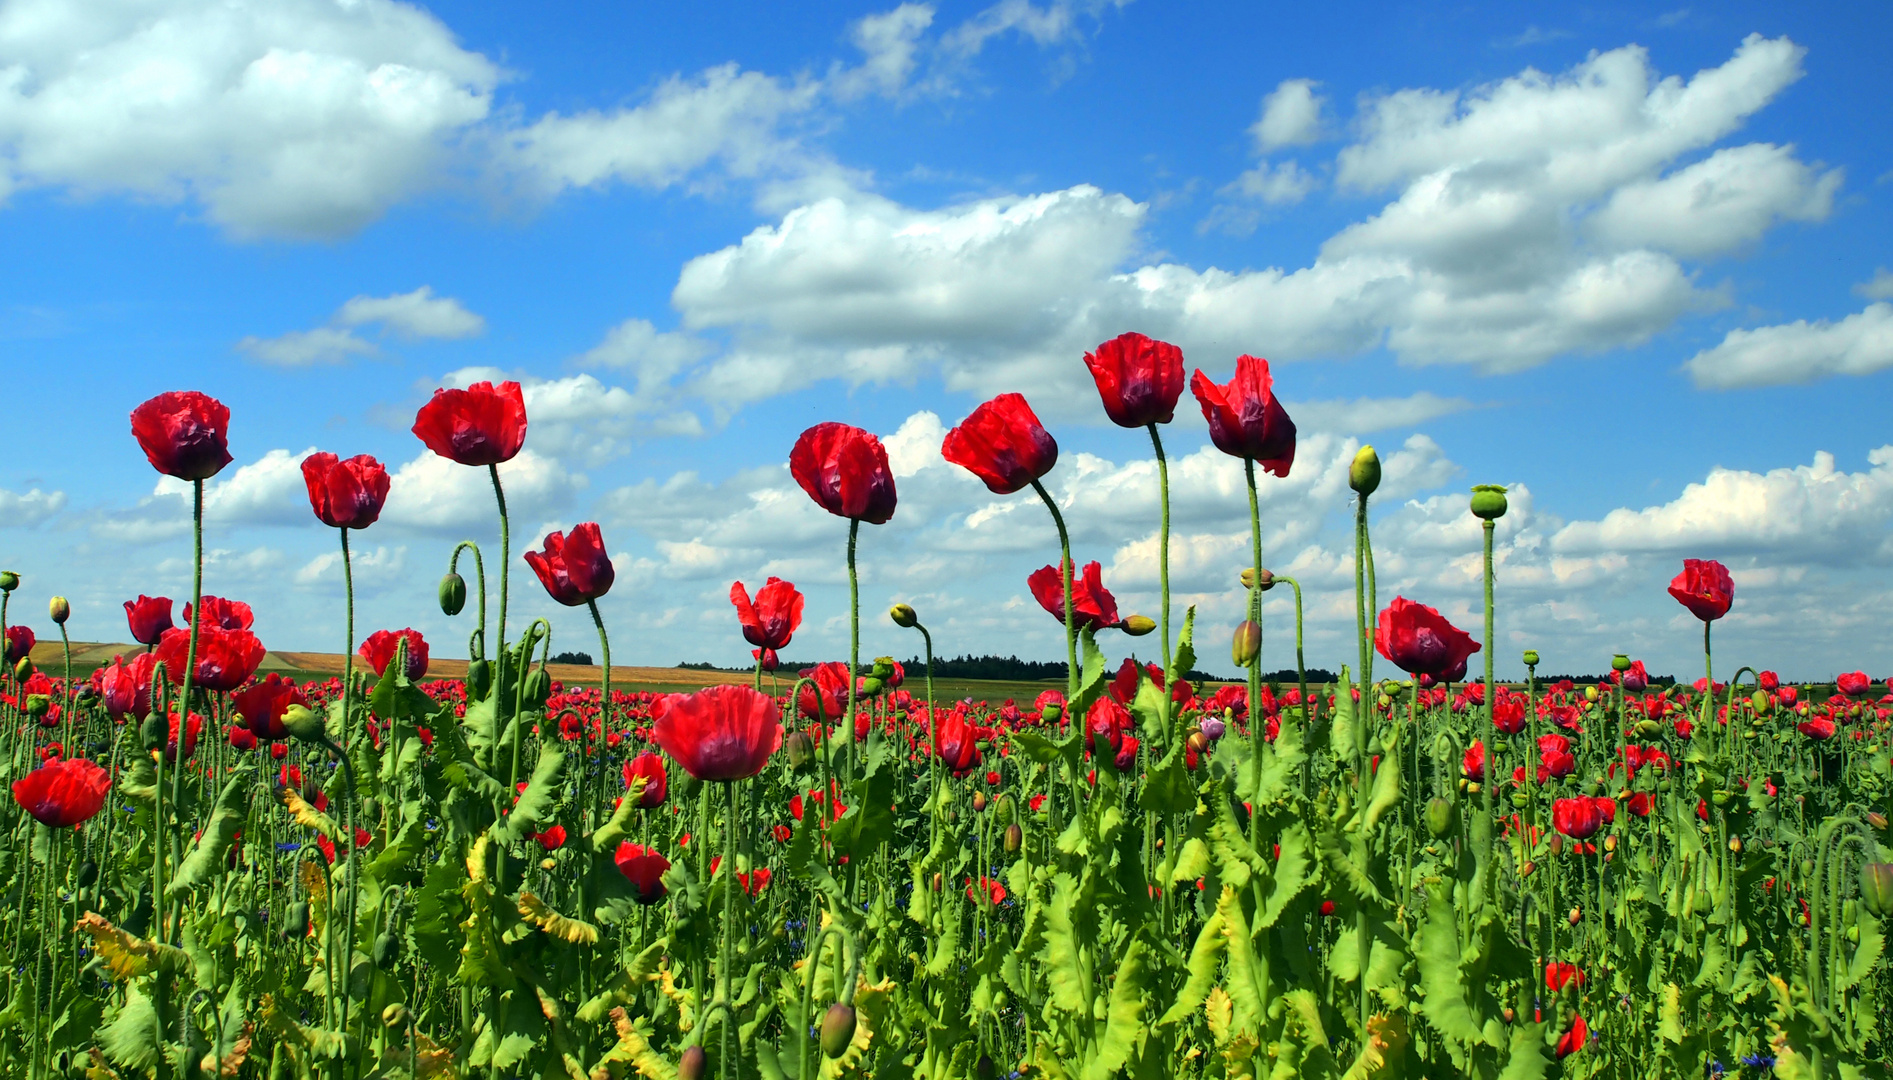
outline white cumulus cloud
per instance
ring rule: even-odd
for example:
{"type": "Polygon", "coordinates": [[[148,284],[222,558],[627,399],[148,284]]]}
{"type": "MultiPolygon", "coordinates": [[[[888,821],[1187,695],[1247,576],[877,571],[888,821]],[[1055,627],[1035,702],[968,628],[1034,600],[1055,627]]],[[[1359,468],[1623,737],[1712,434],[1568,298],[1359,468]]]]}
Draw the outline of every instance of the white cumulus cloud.
{"type": "Polygon", "coordinates": [[[1882,301],[1835,322],[1799,320],[1785,324],[1729,332],[1718,346],[1696,353],[1684,366],[1699,387],[1730,388],[1810,382],[1831,375],[1867,375],[1893,366],[1893,304],[1882,301]]]}
{"type": "Polygon", "coordinates": [[[1283,80],[1263,101],[1261,114],[1250,130],[1259,153],[1266,155],[1281,147],[1312,143],[1321,136],[1321,112],[1325,99],[1313,93],[1318,83],[1308,78],[1283,80]]]}

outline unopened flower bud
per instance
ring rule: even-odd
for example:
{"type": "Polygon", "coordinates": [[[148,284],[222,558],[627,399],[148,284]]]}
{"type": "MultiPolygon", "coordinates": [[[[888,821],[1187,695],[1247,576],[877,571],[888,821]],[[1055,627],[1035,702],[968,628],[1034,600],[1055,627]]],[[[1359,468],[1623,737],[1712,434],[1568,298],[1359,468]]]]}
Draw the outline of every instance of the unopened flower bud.
{"type": "Polygon", "coordinates": [[[409,1011],[405,1004],[397,1002],[389,1005],[382,1011],[381,1019],[384,1026],[391,1029],[405,1025],[409,1018],[409,1011]]]}
{"type": "Polygon", "coordinates": [[[1526,650],[1523,655],[1523,662],[1529,667],[1535,667],[1540,661],[1539,654],[1534,650],[1526,650]]]}
{"type": "Polygon", "coordinates": [[[832,1060],[840,1058],[846,1052],[854,1037],[856,1028],[856,1013],[851,1006],[839,1002],[830,1006],[823,1018],[820,1031],[820,1042],[824,1055],[832,1060]]]}
{"type": "Polygon", "coordinates": [[[1498,485],[1477,485],[1472,490],[1470,508],[1474,516],[1486,521],[1493,521],[1503,516],[1508,508],[1505,487],[1498,485]]]}
{"type": "Polygon", "coordinates": [[[0,591],[11,592],[17,588],[20,582],[18,574],[12,571],[0,571],[0,591]]]}
{"type": "Polygon", "coordinates": [[[917,624],[917,614],[914,608],[904,603],[899,603],[892,606],[889,611],[889,617],[897,625],[904,628],[914,628],[917,624]]]}
{"type": "Polygon", "coordinates": [[[64,625],[70,616],[70,606],[67,598],[60,596],[53,596],[49,603],[49,614],[51,619],[55,624],[64,625]]]}
{"type": "Polygon", "coordinates": [[[1568,918],[1569,925],[1576,926],[1582,922],[1582,915],[1581,908],[1573,907],[1570,912],[1568,918]]]}
{"type": "Polygon", "coordinates": [[[1245,620],[1236,627],[1232,637],[1231,654],[1233,663],[1239,667],[1247,667],[1256,661],[1261,647],[1261,630],[1258,624],[1251,620],[1245,620]]]}
{"type": "Polygon", "coordinates": [[[17,682],[23,683],[32,677],[36,669],[29,655],[24,655],[16,662],[13,672],[13,676],[17,682]]]}
{"type": "Polygon", "coordinates": [[[1869,912],[1877,916],[1893,915],[1893,863],[1867,863],[1862,865],[1860,872],[1860,893],[1863,904],[1869,912]]]}
{"type": "Polygon", "coordinates": [[[1226,731],[1226,725],[1224,720],[1218,717],[1210,716],[1202,719],[1199,723],[1199,729],[1207,739],[1214,741],[1222,738],[1226,731]]]}
{"type": "Polygon", "coordinates": [[[1363,496],[1371,495],[1378,487],[1381,480],[1381,463],[1375,450],[1371,445],[1364,445],[1358,451],[1349,468],[1349,485],[1352,490],[1363,496]]]}
{"type": "Polygon", "coordinates": [[[883,689],[883,679],[876,677],[866,677],[859,680],[858,687],[858,696],[865,697],[873,697],[881,693],[883,689]]]}
{"type": "Polygon", "coordinates": [[[1443,798],[1435,797],[1427,805],[1425,811],[1426,824],[1429,832],[1435,839],[1443,839],[1453,831],[1456,821],[1456,808],[1453,803],[1443,798]]]}
{"type": "Polygon", "coordinates": [[[438,597],[441,610],[448,616],[457,616],[464,608],[467,597],[466,581],[457,573],[450,572],[441,579],[438,590],[438,597]]]}
{"type": "Polygon", "coordinates": [[[1009,825],[1005,831],[1003,845],[1006,853],[1015,853],[1019,851],[1022,845],[1023,837],[1022,827],[1015,822],[1009,825]]]}
{"type": "Polygon", "coordinates": [[[303,741],[318,742],[327,738],[325,721],[321,716],[299,703],[292,703],[283,712],[281,722],[291,736],[303,741]]]}
{"type": "Polygon", "coordinates": [[[685,1048],[680,1056],[677,1071],[678,1080],[699,1080],[707,1074],[707,1055],[701,1045],[692,1045],[685,1048]]]}
{"type": "Polygon", "coordinates": [[[1209,747],[1209,738],[1199,729],[1190,733],[1187,740],[1189,747],[1199,755],[1206,752],[1209,747]]]}
{"type": "Polygon", "coordinates": [[[976,791],[973,796],[972,800],[972,807],[975,812],[982,812],[986,809],[988,802],[988,797],[984,791],[976,791]]]}
{"type": "Polygon", "coordinates": [[[1121,631],[1130,636],[1134,637],[1147,635],[1157,628],[1157,623],[1149,617],[1141,615],[1131,615],[1124,619],[1118,626],[1121,631]]]}
{"type": "Polygon", "coordinates": [[[1276,582],[1273,574],[1269,569],[1263,568],[1258,576],[1253,568],[1246,568],[1241,571],[1241,583],[1244,588],[1254,588],[1258,587],[1265,592],[1273,588],[1276,582]]]}
{"type": "Polygon", "coordinates": [[[784,742],[787,756],[792,769],[800,771],[806,767],[814,755],[813,739],[804,731],[796,730],[790,733],[784,742]]]}

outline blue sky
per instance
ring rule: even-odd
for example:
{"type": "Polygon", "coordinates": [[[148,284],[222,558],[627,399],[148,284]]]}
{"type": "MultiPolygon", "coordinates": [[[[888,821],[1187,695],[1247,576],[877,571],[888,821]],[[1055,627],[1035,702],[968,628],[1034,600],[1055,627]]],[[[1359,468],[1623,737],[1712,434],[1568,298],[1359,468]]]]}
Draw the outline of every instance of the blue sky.
{"type": "MultiPolygon", "coordinates": [[[[1434,605],[1476,632],[1478,532],[1464,507],[1472,483],[1514,486],[1500,539],[1500,672],[1534,646],[1552,669],[1593,670],[1624,649],[1662,670],[1695,671],[1699,635],[1662,588],[1687,556],[1725,559],[1739,584],[1719,655],[1808,677],[1893,670],[1886,571],[1893,560],[1893,443],[1884,426],[1893,361],[1893,143],[1878,52],[1893,14],[1857,6],[1248,5],[1069,2],[682,6],[540,5],[530,19],[491,4],[121,2],[81,4],[0,2],[0,316],[9,454],[0,482],[0,562],[26,578],[13,612],[43,633],[45,596],[70,595],[78,639],[124,640],[123,598],[188,591],[188,505],[142,462],[125,414],[159,390],[201,388],[231,406],[233,464],[213,485],[206,590],[253,601],[266,643],[285,650],[340,647],[340,578],[333,535],[310,516],[295,463],[311,449],[378,455],[398,477],[386,516],[355,542],[362,628],[416,626],[452,655],[469,627],[439,616],[430,597],[453,541],[498,539],[481,476],[434,461],[406,429],[433,388],[505,376],[528,386],[528,452],[506,469],[517,540],[598,519],[620,569],[604,608],[619,659],[657,664],[747,657],[726,598],[730,581],[788,576],[811,594],[794,658],[835,657],[846,647],[844,524],[809,505],[783,467],[797,432],[820,419],[854,422],[890,439],[902,509],[862,541],[867,655],[915,649],[878,615],[894,599],[915,603],[943,651],[1062,656],[1058,627],[1029,601],[1023,578],[1056,554],[1041,506],[999,499],[938,456],[939,436],[988,395],[1024,391],[1061,442],[1051,487],[1125,609],[1154,612],[1155,483],[1146,440],[1105,423],[1080,359],[1084,349],[1132,328],[1173,341],[1219,382],[1243,351],[1269,358],[1302,442],[1289,480],[1264,479],[1267,562],[1308,588],[1311,663],[1340,663],[1352,621],[1343,464],[1365,440],[1389,462],[1375,514],[1383,591],[1434,605]]],[[[1176,606],[1200,605],[1205,656],[1223,656],[1248,543],[1239,467],[1215,452],[1188,395],[1165,435],[1174,468],[1176,606]]],[[[556,648],[596,648],[586,618],[553,605],[526,575],[514,609],[554,618],[556,648]]],[[[1287,605],[1278,591],[1268,608],[1266,665],[1292,663],[1287,605]]]]}

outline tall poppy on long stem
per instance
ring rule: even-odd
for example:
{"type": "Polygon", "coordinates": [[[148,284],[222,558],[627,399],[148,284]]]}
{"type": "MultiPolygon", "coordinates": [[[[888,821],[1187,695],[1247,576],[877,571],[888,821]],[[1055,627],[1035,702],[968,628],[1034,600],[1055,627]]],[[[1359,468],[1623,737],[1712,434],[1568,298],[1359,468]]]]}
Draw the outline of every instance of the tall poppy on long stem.
{"type": "MultiPolygon", "coordinates": [[[[1727,568],[1716,560],[1684,559],[1684,569],[1670,582],[1668,592],[1702,621],[1705,662],[1705,681],[1699,725],[1708,731],[1714,714],[1714,684],[1711,642],[1711,629],[1714,622],[1727,614],[1733,603],[1734,584],[1727,568]]],[[[1727,727],[1730,739],[1735,737],[1735,724],[1727,727]]]]}

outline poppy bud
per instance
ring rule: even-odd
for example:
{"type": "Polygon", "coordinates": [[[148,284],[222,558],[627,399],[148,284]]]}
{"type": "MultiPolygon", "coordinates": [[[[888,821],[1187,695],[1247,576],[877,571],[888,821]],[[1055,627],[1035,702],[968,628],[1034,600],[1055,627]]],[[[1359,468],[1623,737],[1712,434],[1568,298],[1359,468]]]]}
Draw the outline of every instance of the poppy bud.
{"type": "Polygon", "coordinates": [[[1236,628],[1232,636],[1231,654],[1233,663],[1239,667],[1246,667],[1254,663],[1259,654],[1261,643],[1261,631],[1259,625],[1252,621],[1244,619],[1236,628]]]}
{"type": "Polygon", "coordinates": [[[49,602],[49,614],[52,621],[58,625],[65,625],[70,615],[70,606],[68,600],[62,596],[53,596],[49,602]]]}
{"type": "Polygon", "coordinates": [[[1599,691],[1597,685],[1590,685],[1585,688],[1584,693],[1585,700],[1588,702],[1594,702],[1598,700],[1599,696],[1599,691]]]}
{"type": "Polygon", "coordinates": [[[1200,755],[1208,750],[1210,742],[1209,738],[1202,730],[1198,729],[1191,732],[1187,740],[1190,748],[1200,755]]]}
{"type": "Polygon", "coordinates": [[[18,574],[12,571],[0,571],[0,591],[12,593],[18,586],[20,581],[18,574]]]}
{"type": "Polygon", "coordinates": [[[943,873],[937,872],[933,875],[932,886],[932,891],[938,893],[942,891],[943,887],[943,873]]]}
{"type": "Polygon", "coordinates": [[[988,803],[988,799],[985,791],[975,791],[972,801],[972,807],[975,812],[983,812],[986,808],[988,803]]]}
{"type": "Polygon", "coordinates": [[[1581,909],[1573,906],[1568,917],[1569,924],[1575,927],[1581,923],[1582,919],[1581,909]]]}
{"type": "Polygon", "coordinates": [[[492,684],[492,671],[490,662],[481,657],[469,661],[466,683],[467,693],[470,700],[477,700],[485,698],[492,684]]]}
{"type": "Polygon", "coordinates": [[[283,932],[285,937],[293,939],[306,936],[309,927],[310,905],[305,901],[295,901],[287,907],[283,932]]]}
{"type": "Polygon", "coordinates": [[[828,1008],[821,1023],[820,1042],[824,1055],[832,1060],[840,1058],[852,1043],[856,1028],[856,1012],[851,1006],[838,1002],[828,1008]]]}
{"type": "Polygon", "coordinates": [[[551,693],[550,678],[542,667],[535,667],[527,673],[522,688],[526,704],[531,708],[543,708],[551,693]]]}
{"type": "Polygon", "coordinates": [[[1371,445],[1363,445],[1358,452],[1349,467],[1349,487],[1362,496],[1371,495],[1378,487],[1381,480],[1381,463],[1375,450],[1371,445]]]}
{"type": "Polygon", "coordinates": [[[1773,699],[1766,691],[1756,690],[1751,697],[1750,704],[1754,711],[1760,716],[1770,716],[1773,711],[1773,699]]]}
{"type": "Polygon", "coordinates": [[[1893,863],[1867,863],[1862,865],[1860,872],[1860,893],[1864,905],[1869,912],[1877,916],[1893,915],[1893,863]]]}
{"type": "Polygon", "coordinates": [[[1865,816],[1868,823],[1877,830],[1886,830],[1888,826],[1888,818],[1883,814],[1877,811],[1868,811],[1865,816]]]}
{"type": "Polygon", "coordinates": [[[1740,854],[1743,849],[1742,839],[1738,836],[1732,836],[1728,841],[1729,849],[1732,853],[1740,854]]]}
{"type": "Polygon", "coordinates": [[[438,590],[438,597],[441,610],[448,616],[456,616],[463,610],[467,597],[466,581],[459,574],[450,572],[441,579],[438,590]]]}
{"type": "Polygon", "coordinates": [[[32,677],[36,669],[29,655],[22,655],[15,665],[13,674],[16,681],[23,683],[32,677]]]}
{"type": "Polygon", "coordinates": [[[1472,516],[1484,521],[1496,521],[1505,516],[1505,488],[1497,484],[1481,484],[1472,489],[1472,516]]]}
{"type": "Polygon", "coordinates": [[[989,1054],[982,1053],[976,1063],[975,1070],[975,1080],[997,1080],[997,1067],[989,1054]]]}
{"type": "Polygon", "coordinates": [[[1443,839],[1453,831],[1456,821],[1456,806],[1444,798],[1435,797],[1427,804],[1425,812],[1426,822],[1429,832],[1435,839],[1443,839]]]}
{"type": "Polygon", "coordinates": [[[1529,667],[1534,667],[1539,663],[1540,659],[1539,654],[1534,650],[1526,650],[1523,655],[1523,662],[1529,667]]]}
{"type": "Polygon", "coordinates": [[[1270,591],[1276,582],[1270,569],[1264,568],[1260,571],[1259,578],[1254,568],[1246,568],[1241,571],[1240,578],[1242,586],[1246,589],[1259,587],[1262,591],[1270,591]]]}
{"type": "Polygon", "coordinates": [[[77,885],[81,890],[90,886],[98,879],[99,868],[96,861],[88,859],[82,863],[79,869],[77,880],[77,885]]]}
{"type": "Polygon", "coordinates": [[[1535,862],[1531,860],[1527,860],[1519,869],[1519,873],[1521,877],[1528,877],[1535,871],[1535,862]]]}
{"type": "Polygon", "coordinates": [[[166,720],[154,709],[140,725],[140,738],[142,747],[147,751],[161,749],[167,744],[168,732],[166,720]]]}
{"type": "Polygon", "coordinates": [[[1005,831],[1003,845],[1006,853],[1017,853],[1022,845],[1023,835],[1021,826],[1015,822],[1009,825],[1005,831]]]}
{"type": "Polygon", "coordinates": [[[1157,629],[1157,623],[1148,617],[1140,615],[1131,615],[1123,620],[1118,626],[1120,630],[1129,636],[1137,637],[1146,635],[1157,629]]]}
{"type": "Polygon", "coordinates": [[[375,966],[385,971],[393,968],[400,956],[400,938],[391,932],[384,932],[375,939],[372,954],[375,966]]]}
{"type": "Polygon", "coordinates": [[[913,628],[918,624],[917,614],[914,608],[904,602],[892,606],[889,611],[889,617],[895,624],[904,628],[913,628]]]}
{"type": "Polygon", "coordinates": [[[699,1044],[686,1047],[680,1056],[677,1072],[679,1080],[700,1080],[707,1072],[707,1054],[699,1044]]]}
{"type": "Polygon", "coordinates": [[[1627,655],[1619,653],[1614,655],[1611,664],[1612,670],[1620,672],[1626,671],[1631,668],[1632,662],[1627,655]]]}
{"type": "Polygon", "coordinates": [[[51,699],[49,695],[41,694],[33,694],[27,696],[23,711],[28,715],[36,718],[43,717],[50,711],[51,699]]]}
{"type": "Polygon", "coordinates": [[[284,711],[281,718],[282,724],[292,737],[305,741],[313,742],[326,740],[326,725],[324,719],[300,703],[292,703],[284,711]]]}
{"type": "Polygon", "coordinates": [[[1053,704],[1048,704],[1042,709],[1041,714],[1042,721],[1046,723],[1054,723],[1059,719],[1062,714],[1062,709],[1059,705],[1053,704]]]}
{"type": "Polygon", "coordinates": [[[389,1005],[382,1011],[381,1018],[384,1027],[391,1029],[401,1027],[409,1021],[409,1011],[403,1003],[396,1002],[389,1005]]]}
{"type": "Polygon", "coordinates": [[[787,756],[792,769],[800,771],[806,767],[815,753],[812,740],[806,732],[797,730],[790,733],[785,741],[787,756]]]}
{"type": "Polygon", "coordinates": [[[1502,1011],[1503,1019],[1506,1024],[1512,1024],[1515,1020],[1516,1014],[1514,1008],[1507,1006],[1502,1011]]]}
{"type": "Polygon", "coordinates": [[[548,857],[542,859],[539,864],[543,870],[549,871],[553,870],[557,867],[557,863],[555,859],[548,857]]]}

